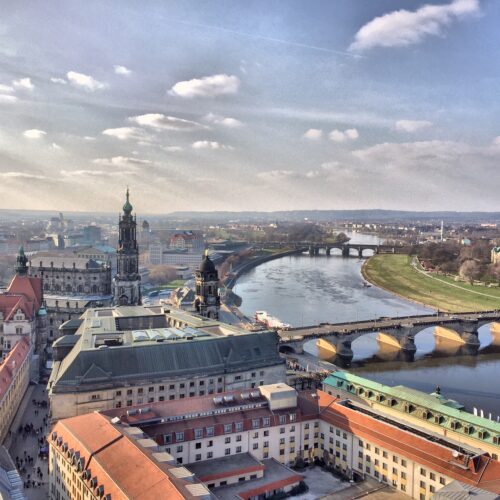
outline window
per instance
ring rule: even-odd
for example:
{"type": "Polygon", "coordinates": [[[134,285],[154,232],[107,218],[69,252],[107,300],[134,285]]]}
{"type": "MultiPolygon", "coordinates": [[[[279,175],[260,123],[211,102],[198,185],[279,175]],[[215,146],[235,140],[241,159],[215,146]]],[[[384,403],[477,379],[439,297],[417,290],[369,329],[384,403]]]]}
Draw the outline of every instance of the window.
{"type": "Polygon", "coordinates": [[[178,445],[176,451],[177,449],[177,453],[182,453],[183,451],[183,447],[182,445],[178,445]]]}
{"type": "Polygon", "coordinates": [[[207,436],[209,437],[214,435],[214,427],[208,427],[205,429],[206,435],[207,436]]]}
{"type": "Polygon", "coordinates": [[[264,441],[263,446],[264,448],[268,448],[269,446],[269,441],[264,441]]]}
{"type": "Polygon", "coordinates": [[[401,465],[402,467],[406,467],[407,465],[406,460],[402,459],[401,461],[401,465]]]}
{"type": "Polygon", "coordinates": [[[269,430],[265,430],[263,433],[264,438],[265,437],[268,437],[269,435],[269,430]]]}
{"type": "Polygon", "coordinates": [[[426,475],[426,470],[424,468],[420,468],[420,473],[424,478],[426,475]]]}
{"type": "MultiPolygon", "coordinates": [[[[295,427],[293,424],[290,428],[290,432],[295,432],[295,427]]],[[[324,436],[322,433],[322,437],[324,437],[324,436]]]]}
{"type": "Polygon", "coordinates": [[[132,406],[132,400],[127,400],[126,406],[127,405],[128,406],[132,406]]]}
{"type": "Polygon", "coordinates": [[[165,387],[164,385],[160,385],[159,387],[159,391],[164,391],[165,387]]]}
{"type": "Polygon", "coordinates": [[[195,457],[195,461],[201,461],[201,454],[196,454],[195,457]]]}
{"type": "Polygon", "coordinates": [[[398,462],[397,456],[393,455],[392,459],[393,457],[393,462],[397,464],[398,462]]]}
{"type": "Polygon", "coordinates": [[[236,422],[235,425],[235,431],[238,432],[242,432],[243,430],[243,422],[236,422]]]}
{"type": "Polygon", "coordinates": [[[116,391],[116,396],[121,396],[122,395],[122,391],[121,390],[117,390],[119,391],[116,391]]]}
{"type": "Polygon", "coordinates": [[[253,443],[253,450],[257,450],[258,448],[258,443],[253,443]]]}
{"type": "Polygon", "coordinates": [[[241,446],[237,446],[236,449],[236,453],[240,453],[242,452],[242,448],[241,446]]]}
{"type": "Polygon", "coordinates": [[[397,471],[398,472],[396,468],[392,468],[392,473],[393,475],[397,475],[397,471]]]}
{"type": "Polygon", "coordinates": [[[285,450],[284,449],[280,449],[280,454],[281,456],[285,454],[285,450]]]}
{"type": "Polygon", "coordinates": [[[132,390],[130,389],[127,390],[127,395],[132,395],[132,390]]]}
{"type": "Polygon", "coordinates": [[[280,434],[284,434],[285,433],[285,429],[286,428],[282,427],[280,429],[280,434]]]}
{"type": "Polygon", "coordinates": [[[307,429],[305,430],[309,429],[309,423],[307,423],[304,425],[304,429],[307,429]]]}
{"type": "Polygon", "coordinates": [[[137,394],[143,394],[143,388],[139,388],[137,392],[139,393],[137,394]]]}
{"type": "Polygon", "coordinates": [[[420,481],[420,488],[426,489],[424,488],[426,488],[426,483],[424,481],[420,481]]]}
{"type": "Polygon", "coordinates": [[[279,423],[282,425],[286,423],[286,415],[280,415],[279,418],[279,423]]]}
{"type": "Polygon", "coordinates": [[[371,450],[371,446],[368,442],[365,447],[366,449],[367,450],[371,450]]]}
{"type": "Polygon", "coordinates": [[[260,424],[260,422],[258,418],[256,419],[252,419],[252,428],[259,428],[260,424]]]}
{"type": "Polygon", "coordinates": [[[280,438],[280,445],[284,445],[285,443],[285,438],[280,438]]]}
{"type": "Polygon", "coordinates": [[[435,487],[432,485],[429,486],[429,491],[432,493],[436,492],[435,491],[435,487]]]}
{"type": "Polygon", "coordinates": [[[211,452],[207,452],[207,459],[209,459],[213,458],[213,452],[209,451],[211,452]]]}
{"type": "Polygon", "coordinates": [[[174,390],[175,389],[175,385],[174,384],[170,384],[169,386],[169,390],[174,390]]]}
{"type": "Polygon", "coordinates": [[[201,429],[195,429],[194,435],[195,437],[195,439],[201,439],[203,436],[203,430],[201,429]]]}
{"type": "Polygon", "coordinates": [[[212,447],[213,445],[213,440],[209,440],[207,444],[207,447],[212,447]]]}
{"type": "Polygon", "coordinates": [[[100,399],[100,395],[98,394],[93,394],[92,396],[91,394],[91,398],[92,400],[96,400],[100,399]]]}
{"type": "Polygon", "coordinates": [[[225,455],[230,455],[231,451],[231,450],[230,448],[226,448],[225,451],[225,455]]]}
{"type": "Polygon", "coordinates": [[[295,436],[291,436],[290,439],[290,443],[294,443],[295,441],[295,436]]]}
{"type": "Polygon", "coordinates": [[[270,426],[270,417],[263,417],[263,426],[270,426]]]}
{"type": "Polygon", "coordinates": [[[179,442],[184,441],[184,432],[176,432],[176,441],[179,442]]]}
{"type": "Polygon", "coordinates": [[[149,387],[148,390],[149,393],[154,392],[154,387],[149,387]]]}
{"type": "Polygon", "coordinates": [[[237,435],[236,438],[236,442],[240,442],[242,441],[242,437],[241,435],[237,435]]]}
{"type": "Polygon", "coordinates": [[[385,451],[383,451],[383,456],[384,458],[388,458],[388,453],[385,451]]]}
{"type": "Polygon", "coordinates": [[[195,442],[195,449],[201,449],[202,442],[201,444],[201,442],[197,442],[196,444],[195,442]]]}
{"type": "Polygon", "coordinates": [[[231,440],[231,437],[226,437],[225,440],[225,444],[230,444],[231,440]]]}
{"type": "Polygon", "coordinates": [[[377,454],[377,456],[380,452],[379,448],[377,446],[375,449],[375,454],[377,454]]]}
{"type": "Polygon", "coordinates": [[[363,441],[359,440],[358,443],[360,447],[363,447],[363,441]]]}
{"type": "Polygon", "coordinates": [[[402,471],[401,473],[401,477],[402,479],[406,479],[407,475],[406,477],[406,472],[402,471]]]}
{"type": "Polygon", "coordinates": [[[224,424],[224,433],[231,433],[232,429],[232,424],[224,424]]]}
{"type": "Polygon", "coordinates": [[[340,436],[340,430],[338,429],[336,429],[336,436],[340,436]]]}
{"type": "Polygon", "coordinates": [[[435,473],[431,472],[430,471],[429,478],[434,481],[436,480],[436,476],[435,473]]]}
{"type": "Polygon", "coordinates": [[[253,435],[253,438],[256,439],[259,437],[259,433],[257,432],[256,431],[253,435]]]}
{"type": "Polygon", "coordinates": [[[388,468],[387,463],[383,463],[382,466],[383,470],[387,470],[388,468]]]}
{"type": "Polygon", "coordinates": [[[268,452],[264,452],[263,454],[263,458],[269,458],[269,454],[268,452]]]}

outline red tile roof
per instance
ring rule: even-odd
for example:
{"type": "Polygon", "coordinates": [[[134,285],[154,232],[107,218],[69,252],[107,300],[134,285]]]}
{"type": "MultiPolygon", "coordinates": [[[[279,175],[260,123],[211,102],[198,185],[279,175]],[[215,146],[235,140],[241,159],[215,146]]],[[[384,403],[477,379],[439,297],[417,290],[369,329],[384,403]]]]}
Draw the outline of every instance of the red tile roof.
{"type": "Polygon", "coordinates": [[[21,309],[26,317],[32,321],[42,304],[43,299],[42,286],[42,282],[41,278],[36,278],[24,275],[16,274],[12,280],[6,292],[0,295],[0,310],[3,314],[4,320],[11,320],[16,312],[21,309]]]}
{"type": "Polygon", "coordinates": [[[417,435],[375,418],[339,403],[336,398],[322,391],[317,390],[320,418],[325,421],[389,450],[429,467],[437,472],[465,483],[474,485],[495,493],[500,493],[500,462],[490,458],[486,453],[466,462],[459,463],[459,459],[453,457],[451,449],[417,435]]]}
{"type": "Polygon", "coordinates": [[[17,373],[28,355],[30,350],[29,341],[23,337],[15,345],[4,360],[0,365],[0,400],[1,402],[9,389],[12,382],[15,378],[17,373]]]}
{"type": "Polygon", "coordinates": [[[62,439],[61,445],[67,443],[67,449],[80,453],[80,458],[84,459],[83,470],[90,470],[90,478],[97,477],[97,486],[102,485],[104,489],[104,495],[110,494],[113,499],[130,499],[155,500],[166,498],[173,500],[188,498],[193,498],[185,488],[189,481],[172,477],[168,474],[168,470],[174,466],[156,461],[149,452],[139,446],[134,439],[122,433],[118,426],[114,426],[107,417],[98,413],[91,413],[58,421],[52,430],[58,435],[55,440],[49,439],[50,446],[62,452],[62,448],[57,445],[58,438],[62,439]]]}

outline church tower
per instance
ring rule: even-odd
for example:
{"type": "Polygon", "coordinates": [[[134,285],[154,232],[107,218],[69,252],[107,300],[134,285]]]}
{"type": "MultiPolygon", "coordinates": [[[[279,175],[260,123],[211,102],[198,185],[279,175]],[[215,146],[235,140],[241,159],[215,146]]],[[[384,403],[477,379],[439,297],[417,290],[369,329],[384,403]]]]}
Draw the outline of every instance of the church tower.
{"type": "Polygon", "coordinates": [[[28,265],[27,267],[28,260],[25,254],[23,246],[21,246],[16,257],[16,261],[15,272],[20,275],[26,275],[28,272],[28,265]]]}
{"type": "Polygon", "coordinates": [[[129,191],[127,187],[126,196],[126,201],[123,207],[123,213],[119,219],[119,238],[117,252],[117,273],[114,279],[114,303],[117,305],[137,305],[141,303],[140,279],[139,270],[139,252],[136,237],[136,217],[131,215],[133,208],[129,201],[129,191]]]}
{"type": "Polygon", "coordinates": [[[196,311],[202,316],[214,319],[218,319],[220,306],[220,297],[218,291],[219,280],[217,270],[208,255],[208,250],[206,250],[205,255],[198,270],[195,271],[196,293],[194,304],[196,311]]]}

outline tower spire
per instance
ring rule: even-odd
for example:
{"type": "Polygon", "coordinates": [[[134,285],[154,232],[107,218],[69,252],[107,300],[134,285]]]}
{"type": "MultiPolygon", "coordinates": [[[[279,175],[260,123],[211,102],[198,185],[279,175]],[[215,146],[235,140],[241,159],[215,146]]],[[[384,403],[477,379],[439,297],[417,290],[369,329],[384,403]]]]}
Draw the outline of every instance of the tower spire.
{"type": "Polygon", "coordinates": [[[126,196],[126,201],[124,205],[123,206],[123,210],[126,215],[130,215],[133,209],[133,207],[130,202],[129,199],[129,189],[127,185],[126,196]]]}
{"type": "Polygon", "coordinates": [[[27,274],[28,270],[28,268],[27,264],[28,260],[24,252],[24,250],[23,246],[20,246],[19,250],[16,257],[16,263],[15,270],[17,274],[23,275],[27,274]]]}

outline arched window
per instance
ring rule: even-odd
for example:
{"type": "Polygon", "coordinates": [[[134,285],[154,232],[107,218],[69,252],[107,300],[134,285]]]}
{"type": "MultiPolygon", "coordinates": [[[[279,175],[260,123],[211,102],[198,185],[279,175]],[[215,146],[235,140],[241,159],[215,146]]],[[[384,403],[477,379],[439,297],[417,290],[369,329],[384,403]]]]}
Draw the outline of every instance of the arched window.
{"type": "Polygon", "coordinates": [[[79,293],[83,293],[83,287],[82,285],[78,285],[77,289],[79,293]]]}
{"type": "Polygon", "coordinates": [[[67,284],[65,288],[66,288],[66,292],[71,292],[72,290],[72,289],[71,285],[67,284]]]}
{"type": "Polygon", "coordinates": [[[92,285],[92,293],[97,293],[98,289],[97,291],[97,285],[92,285]]]}

